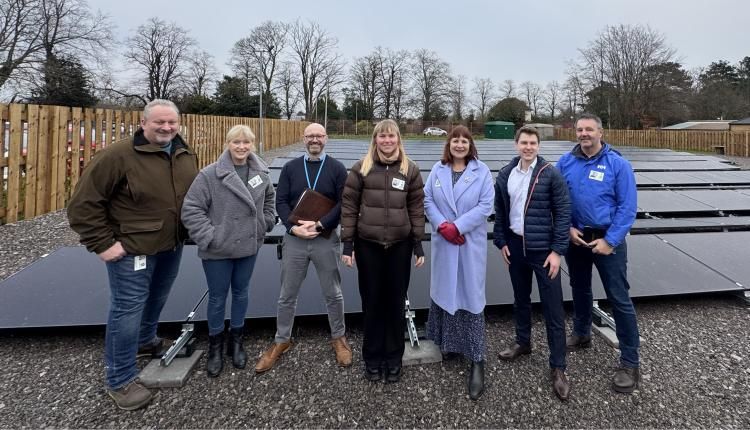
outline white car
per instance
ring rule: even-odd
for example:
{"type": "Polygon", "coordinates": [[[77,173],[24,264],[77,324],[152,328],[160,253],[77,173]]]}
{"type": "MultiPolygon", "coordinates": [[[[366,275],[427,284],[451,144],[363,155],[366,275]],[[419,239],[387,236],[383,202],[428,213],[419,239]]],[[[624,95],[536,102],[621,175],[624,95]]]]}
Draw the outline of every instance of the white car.
{"type": "Polygon", "coordinates": [[[447,135],[447,131],[437,127],[429,127],[423,130],[423,135],[428,136],[445,136],[447,135]]]}

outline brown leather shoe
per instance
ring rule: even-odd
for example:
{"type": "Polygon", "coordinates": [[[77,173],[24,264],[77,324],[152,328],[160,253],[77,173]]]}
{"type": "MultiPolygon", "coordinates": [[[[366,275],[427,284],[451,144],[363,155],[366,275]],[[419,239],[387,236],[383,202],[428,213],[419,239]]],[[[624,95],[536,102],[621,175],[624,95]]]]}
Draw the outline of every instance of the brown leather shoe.
{"type": "Polygon", "coordinates": [[[282,343],[273,343],[271,347],[265,351],[260,359],[257,363],[255,369],[255,373],[262,373],[271,369],[282,355],[291,348],[292,344],[291,342],[286,342],[282,343]]]}
{"type": "Polygon", "coordinates": [[[352,363],[352,350],[344,335],[331,340],[331,344],[335,352],[336,360],[339,365],[343,367],[349,367],[352,363]]]}
{"type": "Polygon", "coordinates": [[[566,337],[566,348],[568,352],[576,351],[582,349],[589,348],[591,345],[591,336],[579,336],[574,334],[566,337]]]}
{"type": "Polygon", "coordinates": [[[515,343],[499,353],[498,357],[503,360],[510,361],[514,360],[522,355],[527,355],[531,353],[531,349],[529,345],[523,346],[515,343]]]}
{"type": "Polygon", "coordinates": [[[561,401],[567,401],[569,398],[570,389],[570,385],[566,377],[565,373],[563,369],[553,368],[551,370],[551,374],[553,391],[556,395],[561,401]]]}

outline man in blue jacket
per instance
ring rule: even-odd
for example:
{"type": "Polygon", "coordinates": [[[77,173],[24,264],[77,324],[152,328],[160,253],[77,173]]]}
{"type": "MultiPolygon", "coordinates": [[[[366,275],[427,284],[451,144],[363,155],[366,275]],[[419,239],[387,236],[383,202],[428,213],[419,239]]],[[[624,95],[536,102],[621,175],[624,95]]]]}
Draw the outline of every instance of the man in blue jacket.
{"type": "Polygon", "coordinates": [[[567,340],[568,351],[590,347],[593,297],[591,288],[592,265],[596,266],[612,310],[616,326],[616,332],[621,353],[619,366],[613,377],[612,386],[615,391],[628,394],[636,389],[640,380],[639,367],[639,334],[635,310],[629,295],[629,285],[627,279],[627,247],[625,239],[636,217],[637,201],[635,177],[630,163],[601,139],[603,134],[601,118],[591,114],[582,114],[576,122],[576,133],[578,144],[558,161],[557,166],[567,181],[572,203],[572,224],[570,231],[571,246],[566,254],[575,311],[573,333],[567,340]]]}
{"type": "Polygon", "coordinates": [[[519,155],[499,172],[495,186],[495,208],[494,243],[501,251],[502,256],[508,266],[514,293],[514,318],[516,322],[516,342],[498,354],[499,358],[510,361],[531,352],[531,307],[532,273],[536,276],[543,311],[550,354],[549,359],[553,392],[563,401],[568,400],[570,388],[565,374],[566,360],[565,317],[560,272],[560,262],[568,247],[568,230],[570,226],[570,201],[565,181],[558,170],[539,155],[539,133],[535,128],[526,126],[516,132],[515,145],[519,155]]]}

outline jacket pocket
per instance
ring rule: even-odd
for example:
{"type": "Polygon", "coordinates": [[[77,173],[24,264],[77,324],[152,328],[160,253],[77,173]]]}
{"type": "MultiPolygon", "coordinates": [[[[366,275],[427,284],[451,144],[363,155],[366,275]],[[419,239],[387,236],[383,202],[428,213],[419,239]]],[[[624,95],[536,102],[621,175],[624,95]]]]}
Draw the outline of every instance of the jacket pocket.
{"type": "Polygon", "coordinates": [[[121,223],[120,228],[121,233],[126,234],[142,233],[147,232],[152,232],[161,230],[163,226],[164,220],[145,220],[143,221],[132,221],[124,223],[121,223]]]}

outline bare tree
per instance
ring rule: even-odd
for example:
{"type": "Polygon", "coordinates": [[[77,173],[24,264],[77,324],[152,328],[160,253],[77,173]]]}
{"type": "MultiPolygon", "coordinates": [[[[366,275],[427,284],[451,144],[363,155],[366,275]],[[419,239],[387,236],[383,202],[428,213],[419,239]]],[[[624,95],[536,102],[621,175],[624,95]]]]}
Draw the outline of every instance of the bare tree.
{"type": "MultiPolygon", "coordinates": [[[[54,62],[59,58],[75,58],[91,67],[96,64],[100,64],[106,56],[101,54],[111,46],[112,40],[110,18],[98,12],[95,14],[91,12],[85,0],[0,0],[0,89],[13,75],[38,88],[46,83],[46,76],[44,66],[46,62],[54,62]]],[[[56,68],[47,67],[48,71],[56,68]]]]}
{"type": "Polygon", "coordinates": [[[185,75],[186,90],[189,95],[209,96],[211,83],[217,80],[218,76],[218,72],[215,66],[214,57],[206,51],[197,50],[190,55],[189,63],[189,67],[185,75]]]}
{"type": "Polygon", "coordinates": [[[478,77],[473,80],[474,85],[473,90],[473,94],[475,97],[473,104],[479,112],[479,119],[484,120],[489,108],[493,104],[495,97],[494,86],[490,78],[478,78],[478,77]]]}
{"type": "Polygon", "coordinates": [[[583,96],[585,92],[584,84],[577,69],[573,68],[568,70],[568,76],[563,87],[565,97],[568,107],[568,112],[574,119],[577,115],[578,109],[583,100],[583,96]]]}
{"type": "Polygon", "coordinates": [[[380,90],[379,94],[380,104],[382,107],[382,116],[389,119],[395,113],[395,106],[401,104],[401,98],[404,92],[397,89],[403,82],[410,58],[408,51],[403,50],[397,51],[377,47],[372,55],[373,55],[378,63],[378,81],[380,90]]]}
{"type": "Polygon", "coordinates": [[[500,97],[501,99],[505,99],[509,98],[516,97],[517,93],[517,88],[514,80],[510,79],[506,79],[499,85],[500,97]]]}
{"type": "Polygon", "coordinates": [[[289,33],[292,56],[299,73],[300,79],[299,83],[303,97],[307,120],[313,119],[317,99],[324,90],[338,84],[342,81],[344,64],[336,50],[339,41],[329,34],[316,23],[312,22],[304,23],[298,20],[290,27],[289,33]]]}
{"type": "Polygon", "coordinates": [[[378,107],[378,95],[381,91],[380,68],[380,60],[374,55],[371,55],[355,59],[350,69],[349,80],[350,88],[354,92],[355,98],[359,100],[362,111],[362,119],[373,119],[375,111],[378,107]]]}
{"type": "Polygon", "coordinates": [[[412,71],[412,77],[415,90],[415,100],[423,120],[430,120],[437,119],[444,116],[444,103],[449,90],[450,78],[450,72],[448,63],[440,59],[434,51],[429,51],[425,49],[419,49],[413,54],[412,71]]]}
{"type": "Polygon", "coordinates": [[[230,65],[235,71],[235,75],[244,79],[246,83],[247,93],[248,95],[254,79],[262,80],[262,91],[264,91],[264,111],[267,111],[267,106],[271,99],[271,92],[274,86],[274,81],[281,58],[281,54],[288,42],[289,25],[281,22],[266,21],[252,29],[248,36],[237,41],[231,51],[230,65]]]}
{"type": "Polygon", "coordinates": [[[405,117],[407,108],[406,109],[408,93],[410,87],[408,79],[408,71],[405,67],[396,72],[394,76],[393,87],[391,95],[392,103],[392,118],[393,118],[399,121],[405,117]]]}
{"type": "Polygon", "coordinates": [[[189,37],[188,32],[174,23],[167,23],[154,16],[148,20],[146,24],[139,26],[135,34],[126,41],[128,48],[125,54],[125,58],[132,63],[139,74],[139,82],[145,82],[146,86],[140,94],[144,102],[159,98],[171,98],[178,92],[190,67],[190,61],[189,54],[196,44],[193,39],[189,37]]]}
{"type": "Polygon", "coordinates": [[[596,105],[598,112],[605,113],[611,126],[634,128],[641,126],[641,120],[649,104],[649,100],[644,100],[644,90],[648,77],[647,70],[664,63],[673,62],[676,52],[667,45],[663,35],[647,26],[641,25],[618,25],[606,27],[588,47],[579,50],[581,55],[577,66],[583,77],[594,90],[589,105],[596,105]]]}
{"type": "Polygon", "coordinates": [[[287,119],[291,119],[291,116],[294,115],[297,106],[301,100],[301,95],[298,89],[299,85],[297,75],[293,70],[293,65],[289,62],[283,62],[279,71],[276,89],[281,101],[282,115],[286,116],[287,119]]]}
{"type": "Polygon", "coordinates": [[[543,99],[546,106],[550,114],[551,121],[554,121],[556,113],[558,109],[561,102],[563,92],[563,88],[561,84],[557,81],[553,80],[547,84],[546,88],[543,94],[543,99]]]}
{"type": "Polygon", "coordinates": [[[521,84],[521,90],[525,99],[526,99],[527,104],[531,110],[534,117],[538,117],[539,108],[541,107],[542,94],[542,90],[540,86],[530,81],[526,81],[521,84]]]}
{"type": "Polygon", "coordinates": [[[462,75],[459,75],[451,80],[451,87],[449,93],[453,120],[459,120],[463,119],[463,113],[466,103],[466,76],[462,75]]]}

